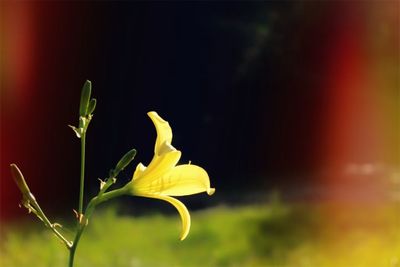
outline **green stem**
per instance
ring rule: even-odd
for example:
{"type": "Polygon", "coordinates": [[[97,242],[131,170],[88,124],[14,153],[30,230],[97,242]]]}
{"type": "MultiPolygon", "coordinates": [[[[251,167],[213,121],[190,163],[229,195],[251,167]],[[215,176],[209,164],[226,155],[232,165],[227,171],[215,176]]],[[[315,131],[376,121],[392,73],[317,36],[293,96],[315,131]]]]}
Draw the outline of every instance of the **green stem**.
{"type": "Polygon", "coordinates": [[[22,204],[31,212],[32,212],[44,223],[46,227],[50,228],[59,239],[66,245],[69,250],[72,246],[72,242],[68,241],[61,233],[57,231],[56,224],[51,223],[44,213],[37,201],[35,197],[31,192],[24,178],[22,173],[15,163],[10,165],[12,175],[15,181],[23,196],[22,204]]]}
{"type": "Polygon", "coordinates": [[[56,226],[55,224],[51,223],[42,210],[39,205],[34,198],[32,194],[30,199],[32,207],[35,209],[36,213],[37,216],[42,220],[46,227],[50,228],[53,232],[66,246],[69,250],[72,246],[72,242],[68,240],[55,228],[56,226]]]}
{"type": "Polygon", "coordinates": [[[91,216],[97,205],[98,205],[103,202],[111,199],[128,193],[128,187],[126,186],[109,192],[103,193],[104,192],[99,193],[99,195],[91,199],[86,209],[81,222],[78,225],[78,229],[71,248],[70,249],[69,263],[68,267],[73,267],[74,262],[74,258],[77,247],[81,237],[88,223],[91,216]]]}
{"type": "Polygon", "coordinates": [[[82,214],[83,210],[84,191],[85,165],[85,154],[86,138],[86,134],[84,131],[81,136],[81,166],[80,181],[80,185],[79,204],[79,210],[78,208],[79,214],[82,214]]]}

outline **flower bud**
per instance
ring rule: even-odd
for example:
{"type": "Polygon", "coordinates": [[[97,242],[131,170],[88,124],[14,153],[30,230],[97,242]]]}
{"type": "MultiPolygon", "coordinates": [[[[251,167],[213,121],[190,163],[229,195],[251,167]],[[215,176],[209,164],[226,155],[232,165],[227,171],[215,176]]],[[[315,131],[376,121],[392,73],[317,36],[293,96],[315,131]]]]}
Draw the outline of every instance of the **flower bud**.
{"type": "Polygon", "coordinates": [[[83,86],[81,94],[80,107],[80,116],[85,116],[88,114],[88,110],[91,93],[91,82],[88,80],[87,79],[85,83],[83,86]]]}
{"type": "Polygon", "coordinates": [[[120,159],[115,168],[113,171],[113,176],[117,176],[119,172],[125,168],[134,158],[136,154],[136,150],[134,149],[133,149],[128,152],[120,159]]]}
{"type": "Polygon", "coordinates": [[[21,172],[17,166],[16,164],[10,164],[11,171],[13,178],[20,190],[23,195],[25,196],[30,194],[30,190],[21,172]]]}
{"type": "Polygon", "coordinates": [[[88,110],[87,114],[92,114],[94,112],[96,105],[97,102],[95,98],[92,98],[89,103],[88,110]]]}

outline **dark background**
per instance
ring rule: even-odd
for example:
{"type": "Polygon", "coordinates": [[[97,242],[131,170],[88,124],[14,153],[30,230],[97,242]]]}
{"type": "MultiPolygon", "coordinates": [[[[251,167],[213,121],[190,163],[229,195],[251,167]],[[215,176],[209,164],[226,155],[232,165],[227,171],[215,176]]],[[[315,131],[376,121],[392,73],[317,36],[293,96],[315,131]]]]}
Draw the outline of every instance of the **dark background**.
{"type": "MultiPolygon", "coordinates": [[[[332,117],[335,87],[331,86],[337,68],[339,73],[353,72],[355,67],[374,63],[363,59],[369,49],[385,59],[390,71],[383,76],[390,86],[386,91],[391,96],[387,105],[391,112],[379,113],[379,118],[389,118],[382,135],[387,141],[378,143],[386,153],[358,153],[338,162],[383,162],[384,166],[393,166],[399,163],[398,118],[396,111],[399,83],[395,72],[398,67],[398,11],[396,2],[340,1],[323,2],[303,1],[274,2],[171,2],[69,3],[34,2],[2,3],[4,33],[3,66],[15,66],[3,69],[1,108],[1,184],[2,216],[6,217],[25,213],[17,208],[19,193],[9,177],[8,164],[14,161],[21,168],[37,197],[45,203],[46,209],[76,208],[79,188],[80,142],[66,125],[77,124],[80,89],[87,78],[93,82],[93,96],[99,101],[87,136],[87,190],[92,195],[96,192],[99,178],[103,178],[125,152],[132,148],[138,149],[136,160],[120,178],[121,185],[129,180],[137,163],[142,162],[146,165],[151,160],[155,138],[155,130],[146,113],[153,110],[170,122],[174,134],[173,145],[183,152],[181,163],[190,161],[207,169],[217,193],[211,200],[203,195],[194,197],[189,204],[193,208],[222,202],[259,201],[267,199],[265,192],[279,190],[288,199],[322,199],[323,192],[303,189],[325,183],[321,177],[329,170],[334,153],[329,147],[331,137],[326,133],[332,117]],[[365,46],[370,43],[369,36],[376,36],[384,40],[373,48],[365,46]],[[380,24],[386,25],[389,33],[381,35],[380,24]],[[357,64],[349,63],[349,59],[362,60],[357,64]],[[344,41],[346,49],[337,49],[344,41]],[[342,60],[335,64],[335,58],[341,56],[342,60]]],[[[360,90],[351,101],[365,95],[360,90]]],[[[360,128],[360,134],[369,128],[360,128]]]]}

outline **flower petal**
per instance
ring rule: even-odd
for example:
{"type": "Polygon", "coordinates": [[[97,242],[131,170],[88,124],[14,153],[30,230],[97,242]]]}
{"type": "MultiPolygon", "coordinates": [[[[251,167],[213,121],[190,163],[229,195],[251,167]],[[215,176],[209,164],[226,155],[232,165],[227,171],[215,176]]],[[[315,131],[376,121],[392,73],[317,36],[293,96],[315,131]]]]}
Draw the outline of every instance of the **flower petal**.
{"type": "Polygon", "coordinates": [[[139,188],[146,187],[153,182],[161,177],[175,167],[181,156],[181,151],[175,150],[164,154],[160,156],[155,155],[147,168],[140,164],[137,167],[133,177],[134,183],[135,188],[139,188]]]}
{"type": "Polygon", "coordinates": [[[150,118],[152,121],[156,129],[157,135],[154,151],[155,155],[159,155],[163,152],[165,152],[165,146],[171,145],[172,139],[172,130],[168,122],[162,119],[156,112],[152,111],[147,113],[150,118]]]}
{"type": "Polygon", "coordinates": [[[168,202],[174,206],[176,208],[180,215],[182,223],[182,228],[180,236],[180,240],[184,240],[187,236],[190,230],[191,222],[191,220],[189,212],[184,204],[180,201],[174,198],[173,197],[149,194],[145,194],[141,195],[138,196],[141,196],[151,198],[160,199],[168,202]]]}
{"type": "Polygon", "coordinates": [[[175,167],[150,183],[142,184],[139,190],[147,193],[163,195],[176,196],[180,196],[196,194],[202,192],[206,192],[210,195],[214,193],[215,189],[210,187],[210,181],[207,172],[202,168],[198,166],[188,164],[190,165],[180,165],[175,167]]]}
{"type": "Polygon", "coordinates": [[[142,163],[139,163],[137,166],[133,175],[133,180],[137,179],[138,177],[142,176],[143,172],[147,169],[146,168],[142,163]]]}

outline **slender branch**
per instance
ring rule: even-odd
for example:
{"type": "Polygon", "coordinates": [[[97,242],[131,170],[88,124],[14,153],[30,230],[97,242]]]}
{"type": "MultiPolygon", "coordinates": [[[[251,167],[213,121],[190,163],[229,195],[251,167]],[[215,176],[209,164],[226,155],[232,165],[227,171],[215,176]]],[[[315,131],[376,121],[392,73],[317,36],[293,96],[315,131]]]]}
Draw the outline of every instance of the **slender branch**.
{"type": "Polygon", "coordinates": [[[85,157],[86,137],[86,132],[84,131],[81,136],[81,164],[80,181],[80,185],[79,204],[79,210],[78,208],[79,214],[82,214],[83,210],[84,191],[84,187],[85,169],[85,157]]]}
{"type": "Polygon", "coordinates": [[[16,164],[10,164],[11,172],[12,176],[23,196],[22,203],[29,211],[34,213],[45,225],[47,227],[51,229],[54,233],[66,246],[69,250],[72,246],[72,242],[67,240],[59,231],[55,228],[56,224],[51,223],[44,213],[37,201],[35,197],[31,192],[29,188],[21,171],[16,164]]]}
{"type": "Polygon", "coordinates": [[[73,245],[71,241],[67,240],[55,227],[56,224],[51,223],[42,210],[39,205],[36,201],[35,201],[30,204],[35,208],[35,209],[37,213],[37,216],[42,220],[46,227],[50,228],[57,237],[65,244],[68,249],[71,249],[73,245]]]}

